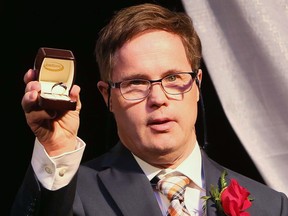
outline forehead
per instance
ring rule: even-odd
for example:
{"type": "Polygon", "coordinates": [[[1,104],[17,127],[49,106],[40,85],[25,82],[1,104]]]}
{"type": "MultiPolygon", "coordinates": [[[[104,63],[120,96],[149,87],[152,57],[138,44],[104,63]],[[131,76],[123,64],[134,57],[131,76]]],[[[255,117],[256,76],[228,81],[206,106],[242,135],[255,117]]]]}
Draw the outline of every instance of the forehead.
{"type": "Polygon", "coordinates": [[[149,73],[158,71],[181,70],[189,70],[190,67],[183,44],[181,38],[177,35],[165,31],[161,31],[151,31],[140,34],[134,37],[130,40],[125,43],[115,54],[116,59],[115,64],[115,69],[113,73],[113,77],[117,77],[124,73],[128,73],[130,76],[130,73],[149,73]]]}

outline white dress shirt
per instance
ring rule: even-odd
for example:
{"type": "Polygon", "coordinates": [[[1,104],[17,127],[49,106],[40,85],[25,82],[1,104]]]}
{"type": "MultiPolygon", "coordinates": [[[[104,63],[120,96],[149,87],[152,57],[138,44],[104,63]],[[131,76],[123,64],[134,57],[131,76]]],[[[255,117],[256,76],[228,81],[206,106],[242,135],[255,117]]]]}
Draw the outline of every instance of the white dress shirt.
{"type": "Polygon", "coordinates": [[[77,171],[81,161],[84,151],[86,145],[79,137],[76,145],[76,150],[69,152],[63,154],[55,157],[50,157],[45,150],[42,144],[41,144],[36,137],[31,162],[34,171],[38,179],[44,187],[50,190],[56,190],[65,186],[69,183],[77,171]]]}

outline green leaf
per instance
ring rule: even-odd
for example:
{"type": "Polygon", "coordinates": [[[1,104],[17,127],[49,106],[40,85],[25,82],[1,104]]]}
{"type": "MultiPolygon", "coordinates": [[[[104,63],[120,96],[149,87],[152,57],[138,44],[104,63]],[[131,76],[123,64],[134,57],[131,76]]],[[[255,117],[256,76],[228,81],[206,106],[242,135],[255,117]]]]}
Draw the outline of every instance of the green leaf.
{"type": "Polygon", "coordinates": [[[226,170],[224,170],[221,175],[220,180],[221,187],[221,191],[225,188],[227,187],[226,177],[228,174],[226,170]]]}
{"type": "Polygon", "coordinates": [[[212,198],[210,197],[212,196],[203,196],[200,198],[206,201],[212,198]]]}

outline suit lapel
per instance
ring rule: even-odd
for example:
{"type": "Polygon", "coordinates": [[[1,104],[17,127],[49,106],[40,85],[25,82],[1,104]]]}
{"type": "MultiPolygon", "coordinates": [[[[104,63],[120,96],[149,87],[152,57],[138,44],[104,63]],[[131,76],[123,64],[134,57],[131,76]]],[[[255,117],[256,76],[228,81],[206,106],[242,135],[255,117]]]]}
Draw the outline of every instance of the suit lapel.
{"type": "MultiPolygon", "coordinates": [[[[209,193],[211,184],[212,185],[217,186],[217,185],[219,181],[219,176],[220,178],[222,171],[223,173],[223,167],[218,164],[210,159],[202,149],[202,153],[203,169],[205,178],[206,186],[206,195],[210,195],[209,193]]],[[[214,204],[210,199],[207,203],[206,211],[206,215],[209,216],[217,216],[216,208],[215,208],[214,204]]]]}
{"type": "Polygon", "coordinates": [[[149,181],[146,176],[141,169],[132,155],[128,150],[123,147],[120,147],[118,152],[114,152],[110,159],[114,158],[115,160],[108,162],[111,164],[106,164],[107,169],[105,169],[99,173],[99,177],[102,181],[107,190],[124,215],[129,215],[146,216],[149,210],[149,216],[157,216],[161,215],[161,212],[154,194],[153,190],[149,181]]]}

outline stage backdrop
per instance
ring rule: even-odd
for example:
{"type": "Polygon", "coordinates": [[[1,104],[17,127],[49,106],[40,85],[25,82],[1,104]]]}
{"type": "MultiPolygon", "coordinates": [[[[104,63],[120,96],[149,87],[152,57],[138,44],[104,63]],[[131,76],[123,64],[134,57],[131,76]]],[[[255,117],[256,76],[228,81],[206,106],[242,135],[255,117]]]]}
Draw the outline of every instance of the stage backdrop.
{"type": "Polygon", "coordinates": [[[267,0],[239,0],[235,1],[219,0],[182,0],[185,10],[192,18],[203,43],[203,53],[205,63],[226,115],[237,135],[267,184],[273,188],[285,192],[288,196],[288,186],[287,182],[288,176],[287,168],[288,162],[288,23],[288,0],[279,0],[275,1],[267,0]]]}

